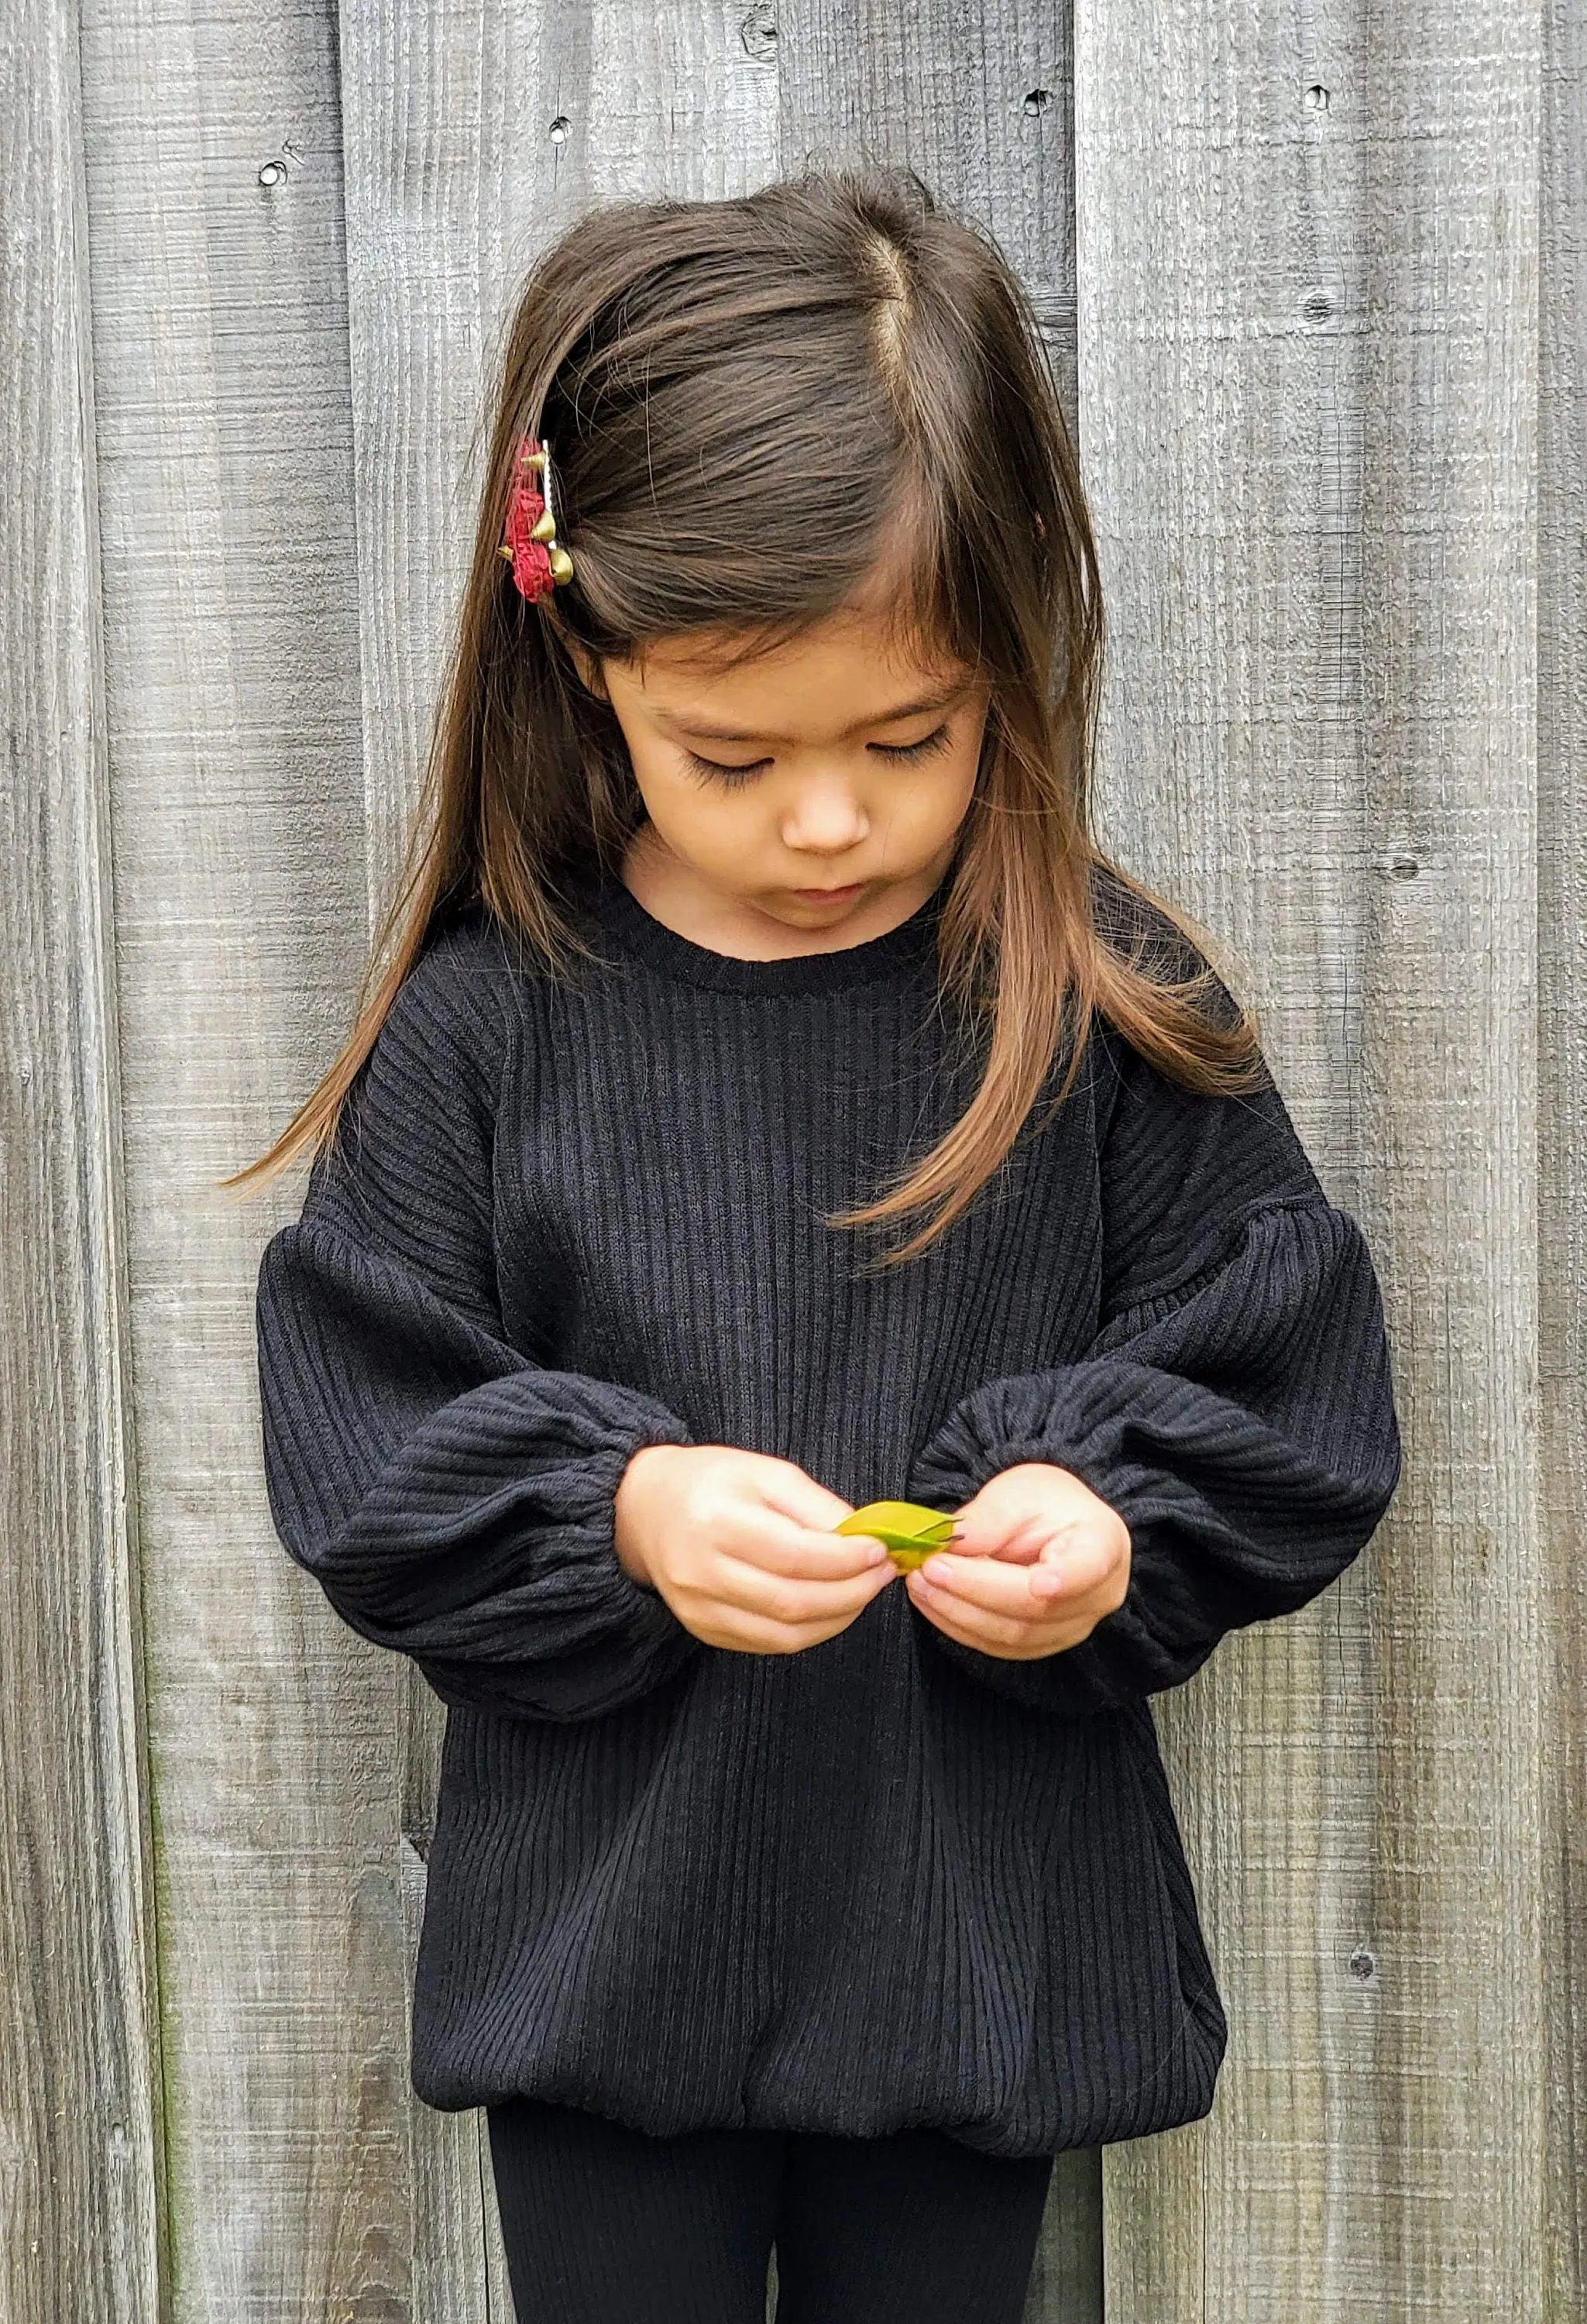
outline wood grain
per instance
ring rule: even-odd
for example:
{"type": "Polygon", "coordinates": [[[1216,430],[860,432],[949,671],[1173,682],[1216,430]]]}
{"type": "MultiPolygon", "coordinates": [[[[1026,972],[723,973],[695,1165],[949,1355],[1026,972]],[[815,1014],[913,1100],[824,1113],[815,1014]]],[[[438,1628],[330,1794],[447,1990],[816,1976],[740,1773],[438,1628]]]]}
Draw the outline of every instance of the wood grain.
{"type": "Polygon", "coordinates": [[[132,1323],[162,1983],[172,2324],[393,2317],[406,2313],[408,2181],[392,1668],[344,1629],[273,1536],[261,1473],[252,1300],[261,1242],[301,1197],[299,1185],[245,1202],[216,1183],[263,1150],[339,1042],[364,934],[363,843],[339,155],[330,10],[297,0],[89,0],[82,27],[132,1323]]]}
{"type": "Polygon", "coordinates": [[[1535,604],[1536,13],[1510,0],[1375,12],[1230,0],[1213,9],[1083,11],[1075,49],[1081,418],[1114,636],[1103,744],[1110,825],[1126,856],[1237,945],[1293,1109],[1332,1193],[1361,1217],[1386,1281],[1408,1465],[1395,1516],[1355,1569],[1303,1616],[1226,1645],[1159,1717],[1233,2030],[1213,2116],[1106,2159],[1108,2314],[1149,2324],[1544,2313],[1538,1784],[1543,1571],[1538,1532],[1535,604]]]}
{"type": "Polygon", "coordinates": [[[1550,1575],[1545,1610],[1549,1649],[1543,1739],[1544,1886],[1541,1937],[1545,2024],[1543,2081],[1547,2095],[1545,2313],[1552,2322],[1587,2314],[1587,16],[1566,0],[1550,0],[1545,11],[1542,116],[1540,264],[1538,632],[1540,1121],[1538,1138],[1543,1514],[1550,1575]]]}
{"type": "Polygon", "coordinates": [[[0,970],[7,1001],[0,1024],[0,1489],[4,1508],[0,1605],[0,2317],[7,2324],[88,2316],[110,2324],[153,2324],[159,2310],[161,2144],[136,1574],[128,1485],[130,1461],[117,1087],[79,94],[73,13],[59,0],[18,0],[0,26],[0,432],[9,468],[0,507],[0,970]]]}

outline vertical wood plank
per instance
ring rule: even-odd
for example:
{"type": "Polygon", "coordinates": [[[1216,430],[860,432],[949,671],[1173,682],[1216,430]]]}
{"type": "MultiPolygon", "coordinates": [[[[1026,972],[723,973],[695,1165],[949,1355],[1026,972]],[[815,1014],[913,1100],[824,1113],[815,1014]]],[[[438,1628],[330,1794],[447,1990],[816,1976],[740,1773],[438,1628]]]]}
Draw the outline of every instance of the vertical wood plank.
{"type": "Polygon", "coordinates": [[[1103,747],[1111,825],[1123,853],[1243,952],[1277,1068],[1330,1190],[1361,1217],[1386,1280],[1408,1465],[1396,1515],[1355,1569],[1302,1616],[1226,1645],[1158,1713],[1233,2031],[1213,2116],[1106,2158],[1108,2309],[1121,2319],[1540,2316],[1543,2272],[1542,2002],[1538,1967],[1541,1564],[1538,1516],[1534,504],[1538,10],[1507,0],[1383,11],[1249,0],[1171,12],[1129,1],[1082,10],[1075,45],[1081,415],[1113,637],[1103,747]]]}
{"type": "Polygon", "coordinates": [[[160,2307],[161,2109],[140,1680],[140,1610],[131,1524],[118,1117],[79,95],[74,12],[61,0],[19,0],[0,29],[0,429],[9,471],[0,507],[0,694],[5,747],[0,772],[0,972],[7,1003],[0,1027],[0,1406],[4,1541],[0,1559],[0,2316],[9,2324],[89,2316],[109,2324],[154,2324],[160,2307]]]}
{"type": "Polygon", "coordinates": [[[1545,1724],[1545,1885],[1542,1949],[1548,2013],[1544,2078],[1548,2105],[1546,2314],[1554,2324],[1587,2313],[1587,16],[1568,0],[1548,0],[1543,85],[1538,604],[1540,1053],[1540,1306],[1545,1517],[1550,1561],[1548,1694],[1545,1724]]]}
{"type": "MultiPolygon", "coordinates": [[[[440,12],[394,8],[383,0],[344,0],[340,18],[371,911],[391,892],[472,536],[485,391],[512,292],[537,254],[597,199],[732,194],[776,175],[778,88],[776,63],[743,35],[743,0],[678,0],[639,13],[617,0],[512,0],[504,6],[470,0],[440,12]]],[[[414,2104],[414,2316],[443,2324],[511,2312],[483,2114],[440,2115],[414,2104]]],[[[404,1675],[403,1888],[410,1960],[417,1939],[444,1715],[422,1680],[404,1675]]]]}
{"type": "MultiPolygon", "coordinates": [[[[915,169],[940,198],[991,232],[1019,272],[1034,306],[1067,418],[1076,432],[1073,23],[1070,5],[995,0],[971,10],[944,0],[785,0],[774,17],[781,91],[780,149],[783,171],[868,161],[915,169]]],[[[1058,2157],[1028,2310],[1031,2324],[1088,2324],[1101,2315],[1101,2150],[1082,2150],[1058,2157]]]]}
{"type": "Polygon", "coordinates": [[[261,1243],[300,1200],[300,1185],[242,1202],[217,1182],[262,1149],[334,1053],[365,936],[348,407],[333,10],[306,0],[86,0],[82,26],[134,1383],[162,1958],[173,2324],[402,2316],[407,2312],[407,2174],[392,1672],[343,1628],[273,1537],[261,1479],[252,1298],[261,1243]]]}

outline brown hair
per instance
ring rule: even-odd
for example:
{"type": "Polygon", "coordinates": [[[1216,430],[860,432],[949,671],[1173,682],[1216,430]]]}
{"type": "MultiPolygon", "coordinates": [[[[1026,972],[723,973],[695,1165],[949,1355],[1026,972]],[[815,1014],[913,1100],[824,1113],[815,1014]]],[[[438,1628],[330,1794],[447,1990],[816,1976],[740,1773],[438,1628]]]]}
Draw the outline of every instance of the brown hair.
{"type": "Polygon", "coordinates": [[[940,984],[987,1044],[975,1097],[947,1133],[876,1200],[827,1222],[855,1228],[927,1210],[927,1222],[883,1263],[901,1263],[934,1241],[1005,1160],[1058,1057],[1066,1095],[1097,1016],[1181,1085],[1232,1094],[1263,1077],[1251,1019],[1231,1004],[1180,919],[1103,857],[1087,827],[1103,622],[1095,551],[1075,453],[1032,318],[1012,273],[988,241],[943,211],[912,175],[810,175],[735,200],[617,206],[586,217],[535,267],[507,337],[471,567],[406,865],[374,946],[352,1035],[336,1062],[267,1153],[226,1184],[247,1184],[325,1147],[402,981],[447,914],[483,905],[554,975],[587,951],[571,900],[590,879],[613,876],[645,813],[613,713],[580,682],[570,643],[598,659],[632,658],[656,639],[693,632],[744,649],[796,632],[851,601],[885,552],[903,577],[897,619],[991,682],[982,766],[942,894],[940,984]],[[523,434],[547,437],[556,459],[559,537],[577,562],[574,583],[530,605],[498,554],[514,450],[523,434]]]}

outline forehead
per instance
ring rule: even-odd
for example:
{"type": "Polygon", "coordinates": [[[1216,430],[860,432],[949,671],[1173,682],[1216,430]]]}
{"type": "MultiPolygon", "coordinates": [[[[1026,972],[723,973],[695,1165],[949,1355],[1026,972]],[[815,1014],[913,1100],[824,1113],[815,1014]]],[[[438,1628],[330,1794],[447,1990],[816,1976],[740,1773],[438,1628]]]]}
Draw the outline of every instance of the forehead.
{"type": "Polygon", "coordinates": [[[941,703],[968,687],[973,674],[952,655],[900,630],[884,617],[860,608],[844,608],[795,635],[761,648],[743,639],[687,635],[654,641],[625,669],[652,715],[687,730],[711,728],[770,738],[820,740],[920,705],[941,703]]]}

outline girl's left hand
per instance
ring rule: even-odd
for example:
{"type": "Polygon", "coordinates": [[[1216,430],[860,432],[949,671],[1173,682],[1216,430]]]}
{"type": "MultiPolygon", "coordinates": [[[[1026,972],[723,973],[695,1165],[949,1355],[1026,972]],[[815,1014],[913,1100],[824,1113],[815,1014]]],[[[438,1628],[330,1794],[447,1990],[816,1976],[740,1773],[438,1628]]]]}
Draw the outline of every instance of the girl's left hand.
{"type": "Polygon", "coordinates": [[[1066,1649],[1083,1641],[1103,1617],[1121,1606],[1128,1591],[1131,1537],[1122,1517],[1070,1472],[1054,1465],[1026,1462],[993,1475],[956,1514],[953,1549],[936,1552],[904,1579],[912,1601],[940,1631],[961,1644],[1007,1660],[1035,1659],[1066,1649]]]}

